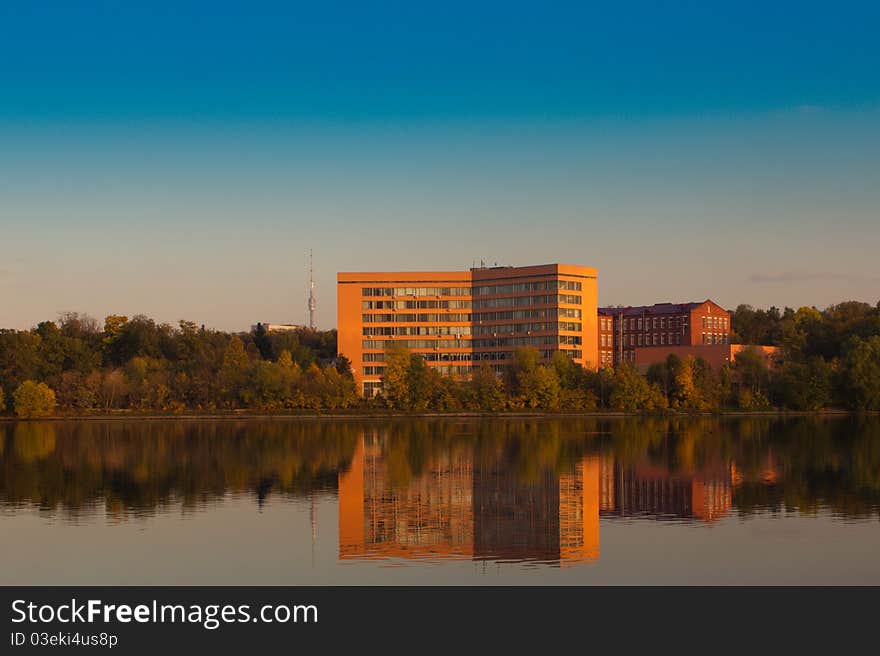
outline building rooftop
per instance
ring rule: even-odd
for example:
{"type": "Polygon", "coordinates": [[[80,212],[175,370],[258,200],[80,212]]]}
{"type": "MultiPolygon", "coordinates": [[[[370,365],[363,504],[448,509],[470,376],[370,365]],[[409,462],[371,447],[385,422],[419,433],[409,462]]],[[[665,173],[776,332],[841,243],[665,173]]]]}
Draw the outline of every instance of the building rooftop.
{"type": "Polygon", "coordinates": [[[689,311],[706,303],[711,303],[717,305],[709,299],[704,300],[706,301],[696,302],[675,303],[667,302],[659,303],[648,306],[608,306],[598,308],[598,314],[608,316],[618,316],[622,313],[625,316],[637,316],[645,314],[669,314],[685,312],[689,311]]]}

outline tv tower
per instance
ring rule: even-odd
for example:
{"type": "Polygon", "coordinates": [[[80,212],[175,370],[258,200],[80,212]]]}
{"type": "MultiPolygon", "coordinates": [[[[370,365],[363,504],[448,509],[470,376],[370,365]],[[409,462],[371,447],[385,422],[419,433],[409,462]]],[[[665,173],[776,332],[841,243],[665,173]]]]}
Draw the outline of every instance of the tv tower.
{"type": "Polygon", "coordinates": [[[310,248],[310,267],[309,274],[310,272],[309,295],[308,299],[309,321],[309,329],[316,330],[315,319],[316,306],[315,289],[313,270],[312,251],[310,248]]]}

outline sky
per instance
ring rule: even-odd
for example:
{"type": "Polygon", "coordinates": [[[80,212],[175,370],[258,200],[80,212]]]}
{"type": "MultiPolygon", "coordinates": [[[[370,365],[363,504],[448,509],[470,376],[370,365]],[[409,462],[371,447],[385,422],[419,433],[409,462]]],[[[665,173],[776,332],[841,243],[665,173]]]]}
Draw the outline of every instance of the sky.
{"type": "Polygon", "coordinates": [[[476,263],[516,265],[562,262],[597,267],[602,305],[713,299],[726,307],[826,305],[846,300],[880,301],[880,39],[880,3],[856,2],[575,2],[173,2],[127,3],[66,1],[0,3],[0,327],[26,328],[64,312],[145,314],[161,321],[189,320],[222,330],[246,330],[253,322],[307,323],[308,252],[313,249],[320,328],[336,326],[336,271],[383,270],[464,270],[476,263]]]}

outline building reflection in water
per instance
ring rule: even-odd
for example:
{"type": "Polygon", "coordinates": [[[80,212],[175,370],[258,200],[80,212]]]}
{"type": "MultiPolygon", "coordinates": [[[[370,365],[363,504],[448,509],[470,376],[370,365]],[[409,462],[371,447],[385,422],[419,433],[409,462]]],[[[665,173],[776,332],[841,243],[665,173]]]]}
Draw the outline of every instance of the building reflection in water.
{"type": "Polygon", "coordinates": [[[522,477],[500,454],[485,454],[473,449],[447,450],[432,459],[425,470],[404,482],[392,481],[380,434],[367,432],[357,445],[350,470],[339,474],[339,558],[345,560],[384,558],[425,559],[461,559],[569,564],[598,560],[600,551],[599,517],[697,520],[711,522],[730,512],[732,496],[732,465],[719,463],[692,474],[674,476],[667,469],[644,462],[625,466],[616,465],[613,456],[589,455],[581,458],[571,471],[559,474],[547,466],[536,476],[522,477]]]}
{"type": "Polygon", "coordinates": [[[661,519],[690,519],[711,522],[725,515],[730,511],[732,500],[732,465],[719,463],[705,467],[698,472],[679,476],[672,475],[667,468],[645,462],[627,466],[616,466],[612,458],[602,458],[599,511],[602,516],[661,519]]]}
{"type": "Polygon", "coordinates": [[[341,559],[384,558],[459,558],[481,560],[556,561],[563,563],[597,559],[599,551],[599,457],[587,457],[577,464],[574,472],[560,476],[545,470],[536,481],[520,480],[500,457],[475,458],[473,450],[449,451],[432,460],[427,470],[402,485],[391,482],[380,439],[367,433],[356,449],[350,470],[339,475],[339,555],[341,559]]]}

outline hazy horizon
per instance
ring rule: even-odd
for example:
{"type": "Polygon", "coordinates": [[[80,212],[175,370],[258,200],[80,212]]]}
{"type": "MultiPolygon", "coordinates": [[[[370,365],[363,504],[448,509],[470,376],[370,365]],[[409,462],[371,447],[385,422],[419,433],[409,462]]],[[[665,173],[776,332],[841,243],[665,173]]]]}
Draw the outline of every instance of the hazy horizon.
{"type": "Polygon", "coordinates": [[[0,328],[27,328],[65,312],[145,314],[163,323],[184,319],[222,330],[245,330],[256,321],[307,324],[308,252],[314,250],[319,328],[335,327],[337,270],[465,270],[477,262],[516,266],[564,261],[598,268],[600,305],[713,300],[726,307],[827,305],[848,300],[880,301],[880,215],[880,47],[874,34],[880,7],[870,3],[742,3],[735,6],[658,7],[642,2],[618,8],[562,3],[540,13],[527,3],[453,3],[438,7],[330,3],[304,8],[268,1],[257,13],[243,3],[156,2],[145,8],[48,3],[0,6],[0,328]]]}

